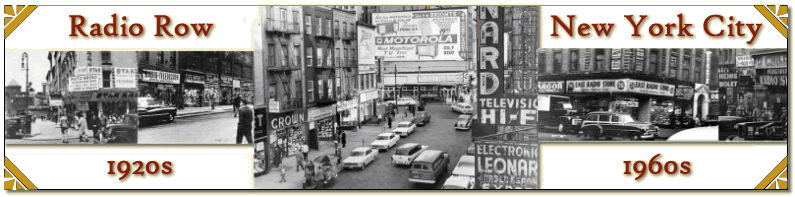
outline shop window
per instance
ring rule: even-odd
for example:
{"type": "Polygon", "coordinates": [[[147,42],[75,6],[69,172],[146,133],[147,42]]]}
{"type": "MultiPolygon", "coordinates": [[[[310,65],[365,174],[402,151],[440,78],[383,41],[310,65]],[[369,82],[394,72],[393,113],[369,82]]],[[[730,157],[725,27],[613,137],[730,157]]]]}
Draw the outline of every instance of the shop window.
{"type": "Polygon", "coordinates": [[[111,52],[109,51],[102,51],[101,54],[101,59],[102,65],[110,65],[112,64],[111,59],[111,52]]]}

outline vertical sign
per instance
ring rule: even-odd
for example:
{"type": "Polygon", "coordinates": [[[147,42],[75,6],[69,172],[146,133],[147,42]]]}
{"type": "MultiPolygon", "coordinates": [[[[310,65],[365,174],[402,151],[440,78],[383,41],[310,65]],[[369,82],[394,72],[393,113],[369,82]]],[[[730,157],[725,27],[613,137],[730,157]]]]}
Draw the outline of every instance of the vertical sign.
{"type": "Polygon", "coordinates": [[[611,69],[609,70],[620,70],[621,68],[621,49],[612,49],[611,56],[611,69]]]}
{"type": "Polygon", "coordinates": [[[624,71],[628,71],[632,70],[632,68],[634,60],[634,49],[622,49],[622,70],[624,71]]]}
{"type": "MultiPolygon", "coordinates": [[[[504,39],[500,38],[504,31],[503,27],[504,7],[498,6],[481,6],[479,9],[479,18],[482,22],[479,27],[479,58],[477,71],[479,88],[478,95],[479,101],[476,101],[476,107],[479,119],[484,120],[481,113],[488,110],[481,104],[480,100],[503,97],[504,91],[503,84],[504,74],[504,39]]],[[[472,139],[496,133],[496,126],[476,122],[475,126],[472,131],[472,139]]]]}
{"type": "Polygon", "coordinates": [[[476,170],[475,177],[477,189],[538,189],[538,148],[537,144],[513,142],[506,143],[480,142],[475,143],[476,170]]]}
{"type": "Polygon", "coordinates": [[[643,49],[637,48],[639,49],[635,49],[635,70],[638,72],[643,72],[645,69],[645,49],[643,49]]]}

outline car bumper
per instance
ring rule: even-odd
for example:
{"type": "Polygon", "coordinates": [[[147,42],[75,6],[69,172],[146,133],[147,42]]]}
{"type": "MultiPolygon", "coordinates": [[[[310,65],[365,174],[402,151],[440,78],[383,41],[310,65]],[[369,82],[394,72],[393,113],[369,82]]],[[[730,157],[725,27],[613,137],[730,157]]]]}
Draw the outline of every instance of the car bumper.
{"type": "Polygon", "coordinates": [[[345,163],[347,164],[343,164],[343,168],[351,169],[358,168],[362,168],[363,165],[358,163],[345,163]]]}
{"type": "Polygon", "coordinates": [[[394,158],[393,156],[393,160],[392,162],[397,165],[409,165],[411,164],[411,160],[410,159],[400,158],[394,158]]]}
{"type": "Polygon", "coordinates": [[[657,130],[653,131],[648,131],[646,132],[642,135],[641,136],[642,139],[653,139],[659,137],[659,131],[655,131],[657,130]]]}
{"type": "Polygon", "coordinates": [[[431,180],[417,179],[409,178],[408,180],[411,182],[420,183],[431,184],[435,184],[436,182],[435,180],[431,180]]]}
{"type": "Polygon", "coordinates": [[[408,135],[408,132],[393,132],[396,134],[402,137],[404,137],[408,135]]]}
{"type": "Polygon", "coordinates": [[[467,127],[462,127],[456,126],[455,129],[458,130],[468,130],[471,128],[467,127]]]}

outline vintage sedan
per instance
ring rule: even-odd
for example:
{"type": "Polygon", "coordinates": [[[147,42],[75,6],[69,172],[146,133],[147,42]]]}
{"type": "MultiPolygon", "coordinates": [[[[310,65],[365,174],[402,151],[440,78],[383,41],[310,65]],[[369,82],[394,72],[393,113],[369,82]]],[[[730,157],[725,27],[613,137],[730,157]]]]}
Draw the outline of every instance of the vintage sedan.
{"type": "Polygon", "coordinates": [[[122,122],[114,124],[109,124],[102,137],[101,143],[112,143],[133,144],[137,144],[138,124],[138,116],[134,114],[124,115],[122,122]]]}
{"type": "Polygon", "coordinates": [[[659,128],[649,123],[637,122],[630,114],[613,112],[592,112],[587,115],[582,124],[580,132],[591,139],[597,139],[601,137],[605,137],[609,139],[615,137],[621,137],[628,138],[632,140],[651,139],[659,137],[659,128]]]}
{"type": "Polygon", "coordinates": [[[372,150],[373,149],[378,150],[387,150],[395,146],[400,138],[401,137],[394,133],[380,133],[376,138],[376,140],[371,143],[372,150]]]}
{"type": "Polygon", "coordinates": [[[461,115],[460,114],[454,126],[455,129],[458,130],[470,130],[471,127],[473,123],[473,119],[472,115],[464,114],[461,115]]]}
{"type": "Polygon", "coordinates": [[[418,143],[408,143],[399,147],[396,151],[392,156],[392,160],[395,165],[410,165],[413,160],[425,150],[430,146],[416,144],[418,143]]]}
{"type": "Polygon", "coordinates": [[[353,149],[349,157],[345,158],[342,163],[343,163],[343,168],[350,169],[358,168],[359,169],[364,169],[367,165],[371,163],[376,159],[377,155],[377,151],[368,147],[361,147],[353,149]]]}
{"type": "Polygon", "coordinates": [[[416,128],[416,124],[413,123],[409,121],[402,121],[397,124],[397,128],[394,129],[393,132],[394,133],[401,136],[401,137],[405,137],[414,132],[416,128]]]}
{"type": "Polygon", "coordinates": [[[148,97],[138,97],[138,109],[139,121],[144,124],[152,123],[162,121],[173,122],[177,115],[177,108],[173,107],[168,107],[161,104],[155,101],[154,98],[148,97]]]}
{"type": "Polygon", "coordinates": [[[465,114],[472,114],[474,110],[474,109],[471,104],[462,102],[460,103],[455,103],[451,105],[451,108],[453,112],[455,112],[465,114]]]}
{"type": "Polygon", "coordinates": [[[422,111],[420,112],[418,112],[417,117],[414,118],[412,122],[417,125],[421,127],[424,126],[430,122],[431,116],[428,112],[422,111]]]}
{"type": "Polygon", "coordinates": [[[475,156],[471,155],[462,155],[459,159],[458,163],[457,164],[452,173],[453,175],[475,177],[475,156]]]}

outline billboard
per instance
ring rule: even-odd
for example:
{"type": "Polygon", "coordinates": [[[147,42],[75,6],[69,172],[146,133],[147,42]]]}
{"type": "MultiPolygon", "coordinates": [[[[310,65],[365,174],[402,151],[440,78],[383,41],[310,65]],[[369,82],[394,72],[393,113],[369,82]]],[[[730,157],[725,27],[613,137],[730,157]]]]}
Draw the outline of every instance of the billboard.
{"type": "Polygon", "coordinates": [[[72,92],[95,91],[100,89],[102,80],[101,76],[97,75],[86,75],[82,76],[69,77],[68,92],[72,92]]]}
{"type": "Polygon", "coordinates": [[[376,33],[374,29],[369,27],[359,25],[357,29],[358,33],[358,63],[361,65],[370,65],[375,64],[376,49],[375,40],[376,33]]]}
{"type": "Polygon", "coordinates": [[[113,79],[114,87],[117,88],[137,88],[137,68],[114,68],[113,79]]]}
{"type": "Polygon", "coordinates": [[[467,9],[451,9],[449,10],[439,10],[381,13],[373,13],[373,24],[376,26],[374,40],[376,56],[384,56],[384,61],[423,61],[450,60],[463,61],[465,54],[459,53],[467,47],[464,46],[466,37],[463,33],[466,28],[467,9]]]}

